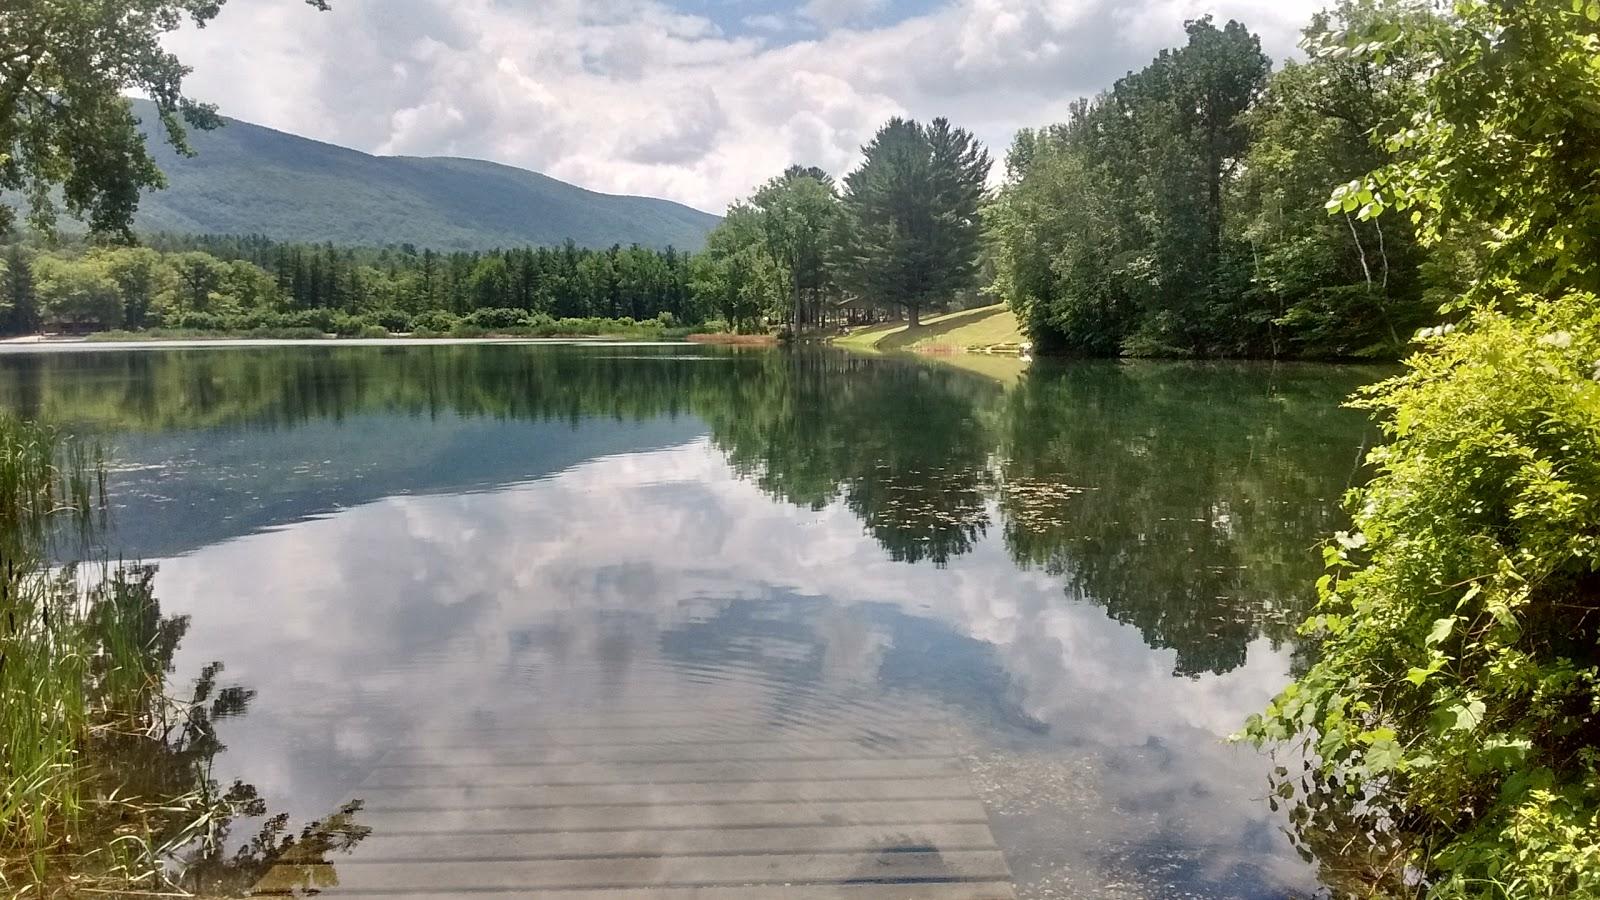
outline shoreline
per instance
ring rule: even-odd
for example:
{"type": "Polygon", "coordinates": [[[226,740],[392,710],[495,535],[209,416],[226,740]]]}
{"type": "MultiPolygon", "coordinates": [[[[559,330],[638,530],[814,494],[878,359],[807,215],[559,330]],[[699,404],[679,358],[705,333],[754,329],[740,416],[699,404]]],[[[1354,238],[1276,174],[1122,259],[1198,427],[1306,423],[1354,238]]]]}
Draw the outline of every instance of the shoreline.
{"type": "Polygon", "coordinates": [[[218,336],[170,337],[128,340],[93,340],[86,338],[19,338],[0,341],[0,353],[49,352],[87,352],[95,350],[157,349],[190,347],[203,348],[245,346],[406,346],[478,344],[632,346],[649,345],[686,346],[696,342],[685,339],[654,339],[617,336],[532,337],[516,336],[448,337],[414,337],[407,334],[381,338],[340,337],[302,338],[267,338],[218,336]]]}
{"type": "Polygon", "coordinates": [[[0,353],[45,350],[133,349],[146,348],[244,346],[317,346],[335,344],[354,346],[386,346],[490,344],[587,345],[609,346],[622,345],[707,345],[741,347],[776,347],[779,342],[776,336],[764,334],[693,333],[675,337],[652,337],[617,334],[538,336],[510,334],[487,334],[472,336],[421,336],[405,333],[397,333],[383,337],[350,337],[328,334],[317,337],[260,337],[245,335],[211,334],[103,339],[92,334],[71,336],[39,334],[0,339],[0,353]]]}

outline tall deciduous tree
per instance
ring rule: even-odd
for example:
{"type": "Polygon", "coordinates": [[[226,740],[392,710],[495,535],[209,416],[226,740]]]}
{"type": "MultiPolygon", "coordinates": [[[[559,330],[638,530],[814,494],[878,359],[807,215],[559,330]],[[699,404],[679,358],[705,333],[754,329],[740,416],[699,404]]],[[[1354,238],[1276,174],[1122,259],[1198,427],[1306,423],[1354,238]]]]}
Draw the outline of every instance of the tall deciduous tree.
{"type": "MultiPolygon", "coordinates": [[[[187,21],[203,27],[219,13],[226,0],[8,0],[0,17],[0,189],[25,195],[33,225],[49,231],[56,221],[55,189],[71,215],[86,219],[92,231],[117,238],[129,238],[131,219],[143,189],[163,186],[163,177],[150,156],[123,93],[136,90],[154,100],[170,143],[186,152],[185,126],[206,129],[220,124],[214,108],[183,96],[181,83],[190,70],[160,44],[161,38],[187,21]]],[[[12,207],[0,202],[0,231],[8,230],[15,216],[12,207]]],[[[305,0],[309,5],[326,10],[328,0],[305,0]]]]}
{"type": "Polygon", "coordinates": [[[108,273],[102,261],[90,258],[64,259],[41,257],[36,268],[37,290],[42,309],[49,320],[73,329],[118,327],[122,321],[122,306],[115,282],[108,273]]]}
{"type": "Polygon", "coordinates": [[[821,323],[823,298],[832,280],[828,259],[830,243],[835,233],[840,206],[833,179],[819,168],[793,166],[757,190],[749,204],[758,213],[766,250],[783,283],[788,303],[787,317],[796,328],[821,323]]]}
{"type": "Polygon", "coordinates": [[[764,237],[760,213],[746,204],[737,203],[730,207],[724,219],[708,236],[706,250],[694,259],[694,286],[703,303],[718,314],[733,331],[739,332],[756,325],[767,298],[773,291],[774,271],[769,258],[763,249],[764,237]]]}
{"type": "Polygon", "coordinates": [[[1009,183],[999,203],[1001,284],[1041,347],[1085,353],[1216,354],[1257,352],[1262,322],[1250,324],[1240,262],[1247,255],[1228,238],[1229,202],[1250,138],[1244,115],[1259,97],[1270,67],[1256,37],[1237,21],[1218,28],[1207,18],[1187,23],[1188,45],[1163,52],[1148,66],[1119,80],[1107,94],[1075,105],[1067,124],[1020,137],[1009,161],[1009,183]]]}
{"type": "Polygon", "coordinates": [[[1482,229],[1491,252],[1492,273],[1509,275],[1533,290],[1552,291],[1572,287],[1600,291],[1600,44],[1600,3],[1593,0],[1461,0],[1449,17],[1358,23],[1346,33],[1332,32],[1312,48],[1318,56],[1334,59],[1365,55],[1377,62],[1399,53],[1428,60],[1426,85],[1409,121],[1387,136],[1386,147],[1397,156],[1383,168],[1339,188],[1327,208],[1369,220],[1391,208],[1407,212],[1425,243],[1436,243],[1463,227],[1482,229]]]}
{"type": "Polygon", "coordinates": [[[842,250],[843,272],[852,290],[870,301],[904,309],[912,326],[919,325],[921,311],[973,285],[982,241],[981,209],[990,164],[988,153],[970,133],[940,118],[925,126],[913,120],[894,118],[863,149],[865,161],[845,178],[844,206],[847,237],[842,250]]]}
{"type": "MultiPolygon", "coordinates": [[[[1429,322],[1438,304],[1426,300],[1423,277],[1424,254],[1408,221],[1359,222],[1353,214],[1327,215],[1323,207],[1332,186],[1386,165],[1393,156],[1373,139],[1415,103],[1424,68],[1416,54],[1390,53],[1383,58],[1317,55],[1307,62],[1290,62],[1272,78],[1260,104],[1248,114],[1252,143],[1245,160],[1231,232],[1250,245],[1252,312],[1269,320],[1268,338],[1274,354],[1396,357],[1416,328],[1429,322]]],[[[1345,0],[1329,12],[1317,15],[1305,32],[1304,46],[1317,47],[1332,32],[1357,26],[1425,18],[1433,14],[1380,0],[1345,0]]]]}
{"type": "Polygon", "coordinates": [[[172,258],[172,265],[181,286],[183,299],[179,303],[194,311],[208,311],[213,293],[218,291],[228,270],[228,266],[209,254],[198,251],[190,251],[172,258]]]}
{"type": "Polygon", "coordinates": [[[158,252],[144,247],[107,249],[98,253],[107,273],[116,284],[123,304],[123,325],[131,329],[143,328],[148,324],[149,314],[158,297],[169,293],[175,286],[175,277],[158,252]]]}

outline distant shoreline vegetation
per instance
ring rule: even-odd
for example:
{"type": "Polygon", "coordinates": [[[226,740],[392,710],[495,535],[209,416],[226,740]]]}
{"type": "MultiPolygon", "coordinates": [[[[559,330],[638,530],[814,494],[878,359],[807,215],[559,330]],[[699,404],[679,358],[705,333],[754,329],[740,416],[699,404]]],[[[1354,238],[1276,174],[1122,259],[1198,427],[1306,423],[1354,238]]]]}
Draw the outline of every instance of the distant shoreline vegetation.
{"type": "Polygon", "coordinates": [[[682,340],[701,330],[680,324],[668,313],[642,322],[627,318],[567,318],[558,320],[542,314],[506,309],[488,309],[464,316],[433,312],[406,322],[392,316],[382,318],[343,314],[321,315],[272,314],[249,316],[186,317],[177,326],[99,331],[80,336],[84,341],[99,343],[165,340],[254,339],[281,340],[415,338],[614,338],[640,340],[682,340]]]}

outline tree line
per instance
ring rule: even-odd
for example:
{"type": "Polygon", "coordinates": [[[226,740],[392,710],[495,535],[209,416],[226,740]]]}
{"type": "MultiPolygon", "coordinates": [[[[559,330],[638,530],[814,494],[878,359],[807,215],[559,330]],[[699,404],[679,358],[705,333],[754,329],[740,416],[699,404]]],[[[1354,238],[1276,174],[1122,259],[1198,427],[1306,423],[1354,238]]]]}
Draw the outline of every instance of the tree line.
{"type": "MultiPolygon", "coordinates": [[[[1358,205],[1326,209],[1331,187],[1383,165],[1394,155],[1374,137],[1413,108],[1424,64],[1419,53],[1315,54],[1273,70],[1256,37],[1240,22],[1189,21],[1187,42],[1123,78],[1102,94],[1076,102],[1066,122],[1018,134],[1006,159],[1007,179],[993,206],[999,286],[1042,350],[1079,354],[1347,357],[1400,356],[1417,328],[1435,321],[1438,295],[1458,287],[1472,265],[1470,248],[1454,243],[1424,248],[1411,222],[1360,218],[1358,205]]],[[[1344,30],[1382,23],[1387,29],[1434,14],[1409,3],[1344,0],[1305,29],[1305,47],[1314,48],[1344,30]]]]}
{"type": "Polygon", "coordinates": [[[661,251],[633,246],[594,250],[568,245],[468,253],[444,253],[407,246],[375,249],[280,243],[261,237],[154,235],[141,246],[93,245],[47,250],[12,244],[0,258],[0,327],[11,334],[32,333],[42,327],[80,331],[161,327],[203,330],[235,330],[292,326],[351,332],[368,327],[400,332],[419,328],[444,332],[463,323],[494,329],[526,326],[541,320],[600,320],[699,324],[706,314],[694,284],[694,257],[671,248],[661,251]]]}
{"type": "MultiPolygon", "coordinates": [[[[925,312],[1003,300],[1017,312],[1037,352],[1103,356],[1396,357],[1482,266],[1478,236],[1458,229],[1436,241],[1420,241],[1415,222],[1361,215],[1369,200],[1353,191],[1328,216],[1328,190],[1407,155],[1375,139],[1417,108],[1428,56],[1396,46],[1383,54],[1313,53],[1276,69],[1246,25],[1204,18],[1186,24],[1187,41],[1074,106],[1066,122],[1019,132],[1006,155],[1004,184],[989,189],[990,155],[971,133],[945,120],[890,119],[865,146],[859,166],[839,179],[815,166],[793,165],[733,204],[700,252],[565,246],[448,254],[413,247],[363,248],[277,244],[257,238],[145,237],[161,259],[111,246],[79,252],[7,252],[5,325],[14,332],[47,324],[77,329],[164,326],[207,328],[280,321],[404,326],[418,319],[441,330],[472,316],[491,324],[543,317],[709,322],[734,331],[812,330],[900,315],[915,324],[925,312]]],[[[48,229],[59,195],[39,188],[58,181],[66,211],[86,218],[96,244],[132,242],[130,186],[150,189],[161,182],[116,92],[69,124],[66,110],[30,100],[86,73],[29,69],[38,86],[2,112],[0,142],[9,149],[0,185],[27,195],[31,221],[48,229]],[[91,159],[64,158],[41,143],[66,126],[106,137],[91,159]]],[[[129,83],[147,88],[180,148],[184,127],[214,127],[212,111],[181,99],[181,70],[144,32],[151,22],[118,20],[95,39],[129,54],[129,83]]],[[[1344,31],[1372,27],[1388,33],[1441,15],[1405,0],[1343,0],[1307,25],[1304,45],[1313,50],[1344,31]]],[[[70,21],[39,13],[38,29],[79,35],[70,21]]],[[[29,45],[20,45],[7,68],[29,61],[29,45]]]]}
{"type": "MultiPolygon", "coordinates": [[[[1003,300],[1016,311],[1038,352],[1104,356],[1398,357],[1418,328],[1435,323],[1439,300],[1458,292],[1480,266],[1478,243],[1465,233],[1424,245],[1410,220],[1363,217],[1360,193],[1343,198],[1330,217],[1328,189],[1397,158],[1374,135],[1415,108],[1425,57],[1419,53],[1313,54],[1276,70],[1246,25],[1203,18],[1187,24],[1187,40],[1093,98],[1078,100],[1065,123],[1019,132],[1006,155],[1004,183],[991,190],[989,153],[969,132],[945,120],[890,119],[865,146],[859,166],[838,180],[818,167],[793,165],[733,203],[701,251],[559,246],[448,254],[410,246],[363,248],[284,244],[253,237],[146,236],[144,249],[115,246],[132,233],[90,216],[95,236],[114,245],[34,254],[14,248],[6,254],[5,326],[12,333],[48,325],[75,329],[306,324],[447,330],[472,317],[491,327],[551,319],[664,319],[737,331],[817,330],[893,316],[917,323],[925,312],[1003,300]]],[[[1435,13],[1390,0],[1344,0],[1305,29],[1309,49],[1352,27],[1398,28],[1435,13]]]]}
{"type": "Polygon", "coordinates": [[[876,318],[879,311],[903,316],[914,326],[923,312],[975,298],[982,286],[983,208],[990,162],[987,151],[971,133],[939,117],[928,123],[897,117],[890,119],[862,149],[863,161],[840,182],[819,168],[794,165],[730,206],[724,221],[710,235],[697,270],[700,289],[721,318],[738,328],[765,318],[805,329],[876,318]]]}
{"type": "Polygon", "coordinates": [[[978,285],[987,153],[971,134],[939,118],[927,125],[896,118],[886,124],[865,151],[865,162],[839,186],[820,168],[792,167],[734,206],[700,253],[616,246],[604,250],[564,246],[444,253],[407,244],[376,249],[281,243],[258,236],[150,235],[138,246],[103,240],[36,250],[15,242],[5,251],[1,327],[14,335],[48,328],[80,331],[161,327],[203,330],[244,330],[287,325],[358,334],[363,328],[446,330],[459,326],[522,327],[545,319],[657,321],[751,331],[772,328],[814,329],[892,309],[916,321],[922,310],[941,307],[978,285]],[[845,300],[871,297],[846,309],[845,300]]]}

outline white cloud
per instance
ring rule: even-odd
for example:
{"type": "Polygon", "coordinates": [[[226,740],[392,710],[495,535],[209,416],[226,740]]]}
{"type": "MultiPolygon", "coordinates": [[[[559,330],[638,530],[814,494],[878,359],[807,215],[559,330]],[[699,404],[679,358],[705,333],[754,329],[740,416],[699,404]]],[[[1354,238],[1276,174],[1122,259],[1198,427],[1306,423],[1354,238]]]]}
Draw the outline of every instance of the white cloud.
{"type": "Polygon", "coordinates": [[[658,0],[554,0],[520,5],[500,0],[340,0],[332,13],[318,14],[282,0],[233,0],[214,26],[173,36],[172,45],[194,68],[191,91],[238,118],[377,153],[467,155],[530,168],[599,190],[663,196],[715,211],[788,164],[800,162],[843,173],[884,117],[945,115],[980,134],[999,158],[1017,128],[1056,121],[1075,97],[1095,92],[1181,38],[1183,21],[1209,11],[1248,22],[1275,56],[1291,52],[1298,30],[1322,0],[1141,0],[958,0],[888,24],[863,28],[860,17],[882,11],[880,0],[811,0],[784,16],[773,12],[748,18],[745,33],[731,34],[707,17],[685,14],[658,0]],[[810,39],[783,43],[773,29],[793,36],[795,17],[807,17],[819,26],[810,39]]]}
{"type": "Polygon", "coordinates": [[[887,0],[809,0],[801,7],[801,13],[807,18],[825,27],[834,27],[856,23],[875,15],[887,6],[887,0]]]}

